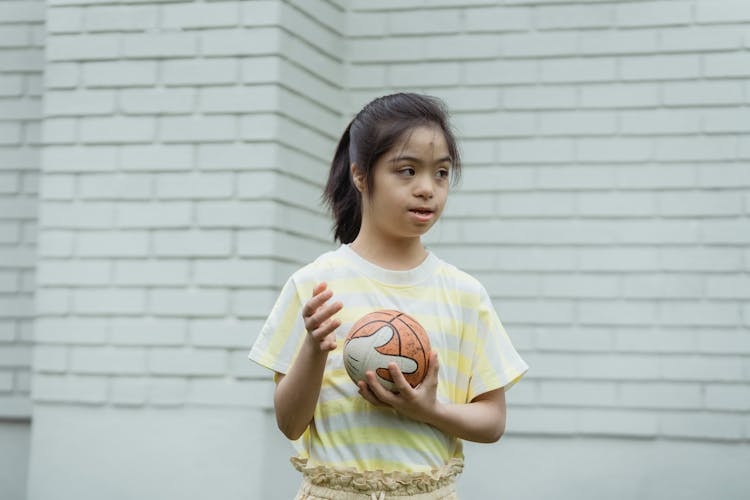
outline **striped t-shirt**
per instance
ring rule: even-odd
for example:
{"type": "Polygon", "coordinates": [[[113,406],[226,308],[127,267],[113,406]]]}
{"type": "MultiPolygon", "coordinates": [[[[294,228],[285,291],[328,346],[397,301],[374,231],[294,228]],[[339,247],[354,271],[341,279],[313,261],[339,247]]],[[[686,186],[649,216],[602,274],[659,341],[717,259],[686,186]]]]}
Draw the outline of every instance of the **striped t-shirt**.
{"type": "Polygon", "coordinates": [[[351,326],[364,315],[379,309],[389,309],[404,312],[416,319],[428,333],[432,349],[437,351],[439,363],[437,398],[441,403],[467,403],[480,394],[502,387],[507,391],[527,370],[528,366],[515,350],[498,317],[484,287],[474,278],[440,259],[431,252],[421,264],[411,270],[397,271],[381,268],[361,257],[347,245],[341,245],[337,250],[326,253],[293,274],[286,283],[249,354],[249,358],[278,373],[287,373],[306,334],[301,311],[318,283],[325,281],[334,296],[329,302],[342,301],[343,309],[335,316],[343,322],[336,332],[338,348],[329,353],[319,398],[311,424],[295,445],[301,458],[307,458],[309,464],[366,470],[421,472],[444,465],[453,457],[463,456],[460,440],[430,425],[404,417],[391,409],[373,406],[358,394],[358,389],[346,373],[342,356],[344,340],[351,326]]]}

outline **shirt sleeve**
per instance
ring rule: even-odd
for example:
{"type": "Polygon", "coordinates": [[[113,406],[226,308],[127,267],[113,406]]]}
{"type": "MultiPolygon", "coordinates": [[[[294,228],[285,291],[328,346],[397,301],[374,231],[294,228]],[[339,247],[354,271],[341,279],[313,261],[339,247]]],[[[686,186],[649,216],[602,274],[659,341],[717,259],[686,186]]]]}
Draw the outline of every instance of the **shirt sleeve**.
{"type": "Polygon", "coordinates": [[[287,373],[297,353],[305,334],[304,322],[302,318],[301,310],[303,306],[293,275],[287,280],[249,353],[248,358],[262,366],[279,373],[287,373]]]}
{"type": "Polygon", "coordinates": [[[481,284],[477,322],[477,343],[474,355],[474,366],[469,387],[469,401],[479,395],[503,387],[506,392],[528,371],[528,366],[515,349],[497,314],[489,296],[481,284]]]}

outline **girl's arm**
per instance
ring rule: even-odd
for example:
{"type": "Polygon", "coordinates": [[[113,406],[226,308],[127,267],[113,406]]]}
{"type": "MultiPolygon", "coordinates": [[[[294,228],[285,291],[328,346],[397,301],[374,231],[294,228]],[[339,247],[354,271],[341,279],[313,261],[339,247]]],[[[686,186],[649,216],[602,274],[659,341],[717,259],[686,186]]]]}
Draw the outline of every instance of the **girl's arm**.
{"type": "Polygon", "coordinates": [[[278,426],[288,439],[295,440],[301,436],[312,420],[320,390],[328,353],[336,348],[336,338],[333,332],[340,324],[340,320],[330,318],[342,308],[341,302],[324,305],[332,296],[332,291],[326,291],[327,284],[321,283],[314,288],[312,298],[303,306],[302,313],[306,329],[308,333],[300,349],[296,358],[287,374],[278,374],[274,396],[274,405],[278,426]]]}
{"type": "Polygon", "coordinates": [[[427,423],[449,434],[469,441],[490,443],[498,441],[505,432],[506,410],[504,389],[500,388],[477,396],[468,404],[443,404],[437,401],[437,393],[438,371],[437,354],[433,352],[430,357],[428,372],[423,382],[415,388],[411,387],[395,364],[391,363],[389,368],[398,392],[394,393],[386,389],[377,381],[374,373],[370,371],[366,374],[369,383],[359,382],[360,395],[377,406],[389,406],[405,416],[427,423]]]}

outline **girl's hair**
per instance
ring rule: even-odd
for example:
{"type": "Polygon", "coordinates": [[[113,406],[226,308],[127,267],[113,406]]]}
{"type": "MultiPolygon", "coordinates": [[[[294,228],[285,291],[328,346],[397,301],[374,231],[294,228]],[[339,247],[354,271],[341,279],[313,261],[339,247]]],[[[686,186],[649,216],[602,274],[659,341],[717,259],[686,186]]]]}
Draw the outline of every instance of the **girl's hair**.
{"type": "Polygon", "coordinates": [[[365,174],[368,195],[372,195],[374,166],[381,157],[415,128],[422,126],[432,126],[441,129],[445,137],[452,162],[451,177],[454,182],[459,179],[461,163],[456,141],[447,118],[447,109],[444,103],[436,97],[412,93],[398,93],[380,97],[367,104],[352,120],[346,128],[338,144],[331,166],[327,183],[322,197],[334,216],[334,237],[342,243],[351,243],[360,231],[362,201],[360,192],[355,188],[351,172],[351,164],[356,163],[358,169],[365,174]]]}

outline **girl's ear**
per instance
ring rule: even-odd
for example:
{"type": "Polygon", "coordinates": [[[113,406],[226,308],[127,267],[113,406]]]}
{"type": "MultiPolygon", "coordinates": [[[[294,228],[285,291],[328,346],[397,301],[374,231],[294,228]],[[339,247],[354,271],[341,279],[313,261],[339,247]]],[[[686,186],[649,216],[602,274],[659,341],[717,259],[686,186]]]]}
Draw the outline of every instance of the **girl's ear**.
{"type": "Polygon", "coordinates": [[[352,163],[350,168],[353,182],[356,189],[362,194],[365,190],[366,185],[364,177],[364,173],[357,167],[356,163],[352,163]]]}

